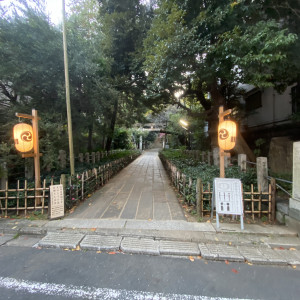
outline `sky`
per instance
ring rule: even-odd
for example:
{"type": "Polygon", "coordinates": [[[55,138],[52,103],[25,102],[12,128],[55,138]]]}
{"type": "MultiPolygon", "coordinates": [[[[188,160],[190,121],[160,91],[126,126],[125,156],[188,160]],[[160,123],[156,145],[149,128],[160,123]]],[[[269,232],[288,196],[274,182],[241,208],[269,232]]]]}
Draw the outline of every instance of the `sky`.
{"type": "MultiPolygon", "coordinates": [[[[62,20],[62,0],[46,0],[48,12],[49,12],[49,16],[51,20],[54,24],[59,24],[62,20]]],[[[67,8],[67,6],[69,1],[67,0],[65,0],[65,4],[67,8]]]]}
{"type": "MultiPolygon", "coordinates": [[[[51,20],[54,24],[58,24],[61,23],[62,19],[62,0],[46,0],[47,9],[51,20]]],[[[3,7],[8,7],[10,3],[13,3],[13,0],[1,0],[0,6],[3,5],[3,7]]],[[[68,5],[71,0],[65,0],[66,11],[68,11],[67,6],[68,8],[68,5]]]]}

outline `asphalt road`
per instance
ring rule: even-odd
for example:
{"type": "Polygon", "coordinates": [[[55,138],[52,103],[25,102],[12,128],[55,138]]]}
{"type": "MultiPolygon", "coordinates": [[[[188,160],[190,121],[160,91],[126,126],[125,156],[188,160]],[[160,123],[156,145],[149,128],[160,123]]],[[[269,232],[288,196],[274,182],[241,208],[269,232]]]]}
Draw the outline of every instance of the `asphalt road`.
{"type": "Polygon", "coordinates": [[[25,247],[1,246],[0,251],[0,299],[68,299],[72,298],[83,299],[198,299],[206,300],[221,299],[299,299],[300,291],[300,270],[287,267],[250,265],[243,263],[232,263],[205,261],[197,258],[193,261],[187,259],[168,257],[160,257],[141,255],[131,255],[119,253],[113,254],[78,251],[66,251],[59,249],[37,249],[25,247]]]}

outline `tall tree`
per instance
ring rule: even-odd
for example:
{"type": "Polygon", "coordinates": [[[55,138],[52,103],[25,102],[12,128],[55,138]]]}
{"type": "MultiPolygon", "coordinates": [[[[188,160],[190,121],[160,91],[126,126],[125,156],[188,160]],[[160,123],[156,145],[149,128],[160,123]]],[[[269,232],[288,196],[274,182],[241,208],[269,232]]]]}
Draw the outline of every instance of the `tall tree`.
{"type": "Polygon", "coordinates": [[[134,56],[139,48],[142,44],[142,40],[147,30],[148,18],[147,16],[148,12],[145,5],[141,4],[139,0],[104,0],[100,2],[100,13],[103,24],[104,40],[103,47],[106,54],[111,60],[111,64],[110,81],[112,85],[116,89],[117,93],[110,106],[110,110],[107,114],[109,118],[108,133],[108,137],[106,145],[106,150],[110,149],[117,118],[119,112],[128,120],[134,116],[138,117],[135,112],[137,108],[141,108],[141,98],[143,98],[143,89],[138,85],[141,74],[141,70],[134,62],[134,56]]]}
{"type": "Polygon", "coordinates": [[[159,0],[154,20],[144,44],[144,51],[146,59],[144,67],[148,74],[148,96],[157,99],[157,103],[166,102],[176,103],[180,106],[190,111],[180,99],[189,98],[199,101],[207,113],[210,126],[215,126],[219,106],[224,105],[230,108],[236,104],[235,97],[239,83],[248,83],[260,87],[266,87],[273,86],[279,90],[283,90],[291,81],[295,80],[297,67],[295,61],[291,60],[291,50],[297,40],[297,36],[289,31],[282,23],[270,18],[266,11],[265,1],[241,0],[237,1],[225,0],[159,0]],[[174,95],[180,90],[182,96],[178,98],[174,95]]]}

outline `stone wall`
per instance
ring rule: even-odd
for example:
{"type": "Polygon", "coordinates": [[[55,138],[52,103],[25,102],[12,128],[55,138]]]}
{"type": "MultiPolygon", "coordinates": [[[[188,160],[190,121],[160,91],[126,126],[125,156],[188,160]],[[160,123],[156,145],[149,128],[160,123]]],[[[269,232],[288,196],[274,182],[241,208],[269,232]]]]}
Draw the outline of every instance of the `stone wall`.
{"type": "Polygon", "coordinates": [[[269,154],[268,153],[269,162],[269,167],[273,172],[277,173],[292,174],[293,154],[293,142],[287,137],[273,137],[270,143],[269,154]]]}

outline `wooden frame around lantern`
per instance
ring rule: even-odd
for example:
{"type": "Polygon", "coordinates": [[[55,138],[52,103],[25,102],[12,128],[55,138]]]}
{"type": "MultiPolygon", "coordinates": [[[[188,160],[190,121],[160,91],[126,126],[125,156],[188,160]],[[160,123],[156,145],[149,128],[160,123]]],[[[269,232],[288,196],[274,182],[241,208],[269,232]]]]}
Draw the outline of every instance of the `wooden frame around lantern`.
{"type": "MultiPolygon", "coordinates": [[[[37,110],[33,109],[32,109],[32,115],[29,115],[20,113],[16,113],[16,117],[30,119],[32,120],[33,138],[33,153],[22,153],[22,157],[24,158],[33,157],[34,159],[35,179],[35,188],[37,189],[41,188],[40,171],[40,156],[43,156],[42,155],[39,151],[39,143],[38,124],[38,120],[40,120],[40,116],[39,118],[37,110]]],[[[40,204],[40,200],[38,197],[37,204],[40,204]]],[[[36,192],[36,196],[38,196],[40,192],[36,192]]]]}

